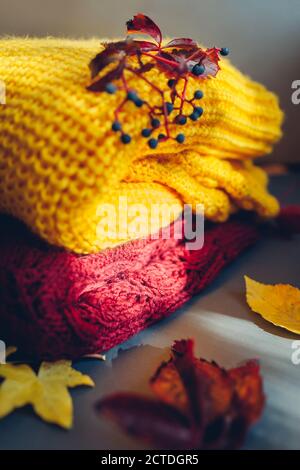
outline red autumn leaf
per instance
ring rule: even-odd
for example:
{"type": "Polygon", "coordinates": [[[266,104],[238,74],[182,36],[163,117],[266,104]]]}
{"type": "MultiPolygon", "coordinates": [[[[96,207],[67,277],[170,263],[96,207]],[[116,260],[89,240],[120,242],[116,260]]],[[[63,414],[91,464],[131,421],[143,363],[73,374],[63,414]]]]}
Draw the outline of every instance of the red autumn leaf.
{"type": "Polygon", "coordinates": [[[161,400],[166,403],[178,409],[181,413],[188,414],[188,398],[183,384],[180,378],[180,376],[172,360],[168,361],[170,362],[165,362],[160,366],[155,374],[150,380],[150,385],[151,389],[156,396],[161,400]]]}
{"type": "Polygon", "coordinates": [[[241,446],[249,426],[260,417],[264,404],[264,398],[259,367],[256,362],[251,361],[240,367],[227,371],[213,362],[208,362],[202,359],[197,359],[193,354],[193,340],[181,340],[174,343],[170,360],[161,364],[154,376],[150,380],[150,387],[157,399],[152,399],[141,395],[126,393],[114,395],[99,402],[97,406],[97,410],[106,414],[133,435],[145,439],[156,447],[177,449],[208,448],[220,449],[233,448],[241,446]]]}
{"type": "Polygon", "coordinates": [[[219,59],[219,52],[218,54],[219,49],[215,48],[210,48],[205,51],[205,57],[203,58],[201,63],[205,66],[205,71],[201,78],[204,78],[208,76],[212,76],[215,77],[217,74],[220,68],[218,64],[219,64],[220,57],[219,59]]]}
{"type": "Polygon", "coordinates": [[[243,410],[243,414],[249,423],[255,422],[260,417],[261,411],[264,405],[264,398],[261,377],[260,378],[259,364],[255,361],[249,361],[244,365],[230,370],[229,373],[230,378],[234,380],[235,384],[235,392],[240,404],[241,409],[243,410]]]}
{"type": "Polygon", "coordinates": [[[179,54],[175,55],[165,51],[161,50],[156,56],[158,58],[157,62],[157,66],[159,70],[160,70],[168,76],[173,77],[177,75],[181,75],[187,72],[184,54],[184,52],[181,57],[179,54]]]}
{"type": "Polygon", "coordinates": [[[117,393],[106,398],[97,404],[96,410],[113,420],[131,435],[144,440],[155,445],[160,445],[164,448],[172,449],[183,448],[188,448],[191,438],[189,425],[186,417],[169,406],[162,402],[136,394],[122,393],[117,393]]]}
{"type": "Polygon", "coordinates": [[[139,46],[136,41],[128,40],[124,40],[126,41],[121,41],[110,43],[105,44],[105,48],[92,59],[89,65],[91,72],[91,76],[93,80],[107,65],[113,62],[119,62],[124,61],[125,57],[135,55],[138,51],[139,46]]]}
{"type": "MultiPolygon", "coordinates": [[[[126,58],[139,54],[140,49],[140,45],[138,41],[134,41],[131,39],[126,39],[128,40],[109,43],[105,44],[105,48],[98,54],[92,60],[89,65],[93,81],[87,88],[89,91],[98,92],[104,91],[107,84],[119,79],[120,79],[127,65],[126,58]],[[113,63],[117,64],[115,68],[109,70],[106,74],[104,72],[99,78],[98,76],[106,67],[113,63]]],[[[145,64],[140,68],[140,72],[142,73],[151,69],[155,64],[145,64]]]]}
{"type": "Polygon", "coordinates": [[[196,47],[191,45],[190,47],[178,49],[174,49],[170,51],[165,47],[159,51],[156,57],[158,57],[157,64],[159,69],[168,75],[178,75],[182,76],[188,73],[191,73],[194,66],[198,64],[204,65],[205,69],[204,73],[198,76],[199,80],[211,76],[215,77],[220,67],[218,64],[219,58],[218,53],[216,48],[210,49],[206,51],[196,45],[196,47]]]}
{"type": "Polygon", "coordinates": [[[134,40],[134,43],[137,45],[141,52],[146,52],[155,51],[159,50],[159,46],[153,42],[147,41],[134,40]]]}
{"type": "Polygon", "coordinates": [[[196,48],[198,47],[196,42],[193,40],[189,38],[174,38],[166,44],[163,48],[163,49],[174,48],[172,47],[181,48],[196,48]]]}
{"type": "Polygon", "coordinates": [[[187,49],[177,49],[171,52],[166,51],[161,49],[156,56],[158,58],[157,63],[158,68],[162,71],[167,75],[172,77],[177,75],[178,76],[183,76],[192,70],[193,66],[199,62],[195,60],[191,60],[188,58],[194,54],[198,49],[192,51],[187,49]]]}
{"type": "MultiPolygon", "coordinates": [[[[184,371],[189,367],[193,369],[195,376],[202,384],[206,383],[209,388],[210,398],[210,404],[209,409],[206,405],[206,421],[212,421],[217,415],[227,411],[231,401],[233,393],[232,386],[232,382],[225,370],[221,368],[214,362],[208,362],[203,359],[198,359],[194,357],[193,350],[193,342],[190,340],[186,341],[176,341],[172,347],[173,356],[170,361],[160,368],[151,382],[152,389],[157,395],[163,372],[165,376],[171,369],[177,371],[177,381],[180,380],[179,370],[182,370],[181,376],[184,377],[184,371]],[[154,390],[156,383],[156,393],[154,390]]],[[[163,399],[162,394],[159,399],[163,399]]],[[[173,388],[175,381],[173,380],[173,388]]]]}
{"type": "Polygon", "coordinates": [[[160,45],[162,41],[162,34],[160,28],[147,16],[143,14],[139,13],[140,14],[135,15],[133,19],[127,21],[127,30],[128,34],[145,34],[151,36],[155,40],[158,45],[160,45]]]}
{"type": "Polygon", "coordinates": [[[115,80],[119,79],[121,76],[124,68],[124,64],[123,63],[119,63],[115,68],[111,70],[106,74],[104,76],[93,81],[87,88],[90,91],[96,92],[100,92],[104,91],[107,85],[115,80]]]}

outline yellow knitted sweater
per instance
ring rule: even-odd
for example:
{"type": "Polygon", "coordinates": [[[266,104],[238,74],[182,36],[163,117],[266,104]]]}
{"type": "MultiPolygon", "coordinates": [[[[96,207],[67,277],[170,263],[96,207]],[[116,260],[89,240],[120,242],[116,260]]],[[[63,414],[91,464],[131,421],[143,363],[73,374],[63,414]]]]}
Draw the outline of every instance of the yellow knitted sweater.
{"type": "MultiPolygon", "coordinates": [[[[200,87],[204,92],[203,105],[205,112],[200,121],[188,123],[184,129],[186,140],[182,145],[170,140],[151,151],[140,134],[142,127],[147,127],[147,115],[131,103],[127,103],[122,120],[133,140],[128,146],[121,143],[117,134],[112,132],[113,111],[119,100],[118,95],[96,94],[86,90],[90,80],[89,62],[101,48],[99,40],[76,41],[51,39],[10,39],[0,40],[0,78],[6,85],[6,105],[0,105],[0,211],[10,213],[21,219],[36,232],[51,243],[82,253],[88,253],[126,241],[135,235],[117,232],[114,236],[107,237],[97,230],[104,214],[98,209],[107,203],[115,205],[116,213],[120,210],[120,197],[126,197],[128,207],[139,202],[149,207],[154,203],[159,206],[160,216],[151,226],[151,231],[167,224],[181,212],[184,203],[204,205],[205,215],[210,220],[221,222],[239,208],[256,211],[260,216],[271,217],[277,215],[278,203],[267,191],[267,177],[263,170],[254,166],[251,159],[270,152],[274,143],[280,138],[282,117],[276,96],[242,74],[225,59],[220,60],[221,69],[216,78],[204,80],[200,87]]],[[[152,81],[162,87],[166,79],[154,68],[148,73],[152,81]]],[[[200,85],[195,79],[191,79],[188,92],[192,94],[200,85]]],[[[139,83],[139,93],[142,98],[152,91],[139,83]]],[[[133,87],[136,77],[128,80],[133,87]]]]}

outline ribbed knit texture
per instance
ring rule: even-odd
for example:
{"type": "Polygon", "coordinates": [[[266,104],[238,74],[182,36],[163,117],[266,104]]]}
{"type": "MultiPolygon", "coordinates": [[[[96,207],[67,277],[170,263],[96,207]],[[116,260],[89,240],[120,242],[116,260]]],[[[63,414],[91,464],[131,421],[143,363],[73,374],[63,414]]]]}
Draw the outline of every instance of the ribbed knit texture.
{"type": "MultiPolygon", "coordinates": [[[[9,344],[16,344],[21,351],[38,358],[55,359],[65,357],[76,358],[84,354],[102,352],[124,341],[153,323],[168,316],[211,282],[222,269],[258,238],[258,232],[253,224],[236,220],[208,227],[205,233],[205,241],[202,249],[188,251],[184,239],[143,239],[133,241],[97,254],[77,255],[48,245],[33,235],[18,222],[2,217],[0,221],[2,229],[0,233],[0,324],[1,338],[9,344]]],[[[175,221],[176,234],[183,222],[175,221]]]]}
{"type": "MultiPolygon", "coordinates": [[[[122,118],[127,132],[132,135],[132,144],[126,145],[121,143],[117,134],[111,131],[114,110],[120,99],[119,95],[96,94],[86,90],[90,78],[88,63],[101,48],[99,40],[77,41],[50,39],[5,39],[0,41],[0,79],[6,83],[7,104],[0,107],[0,211],[10,213],[21,219],[37,233],[51,243],[82,253],[88,253],[126,241],[130,236],[117,234],[113,239],[98,235],[96,228],[100,218],[97,209],[101,203],[109,202],[118,206],[119,196],[127,196],[129,206],[141,202],[149,207],[155,202],[160,205],[161,221],[151,229],[155,232],[159,225],[166,225],[181,212],[183,203],[204,204],[206,218],[215,221],[225,221],[231,213],[240,208],[252,210],[265,217],[272,217],[278,213],[278,202],[266,191],[267,178],[263,171],[254,167],[251,160],[255,157],[268,153],[281,134],[280,128],[282,116],[276,97],[262,86],[243,75],[226,60],[221,60],[221,70],[215,79],[208,79],[202,82],[192,78],[189,87],[190,94],[200,87],[204,91],[203,106],[205,115],[197,122],[189,122],[184,128],[186,140],[183,146],[171,140],[162,144],[153,152],[139,133],[149,123],[144,109],[138,109],[131,103],[126,104],[122,118]],[[173,205],[172,215],[166,209],[173,205]]],[[[150,97],[150,90],[142,82],[132,78],[129,85],[138,89],[141,97],[150,97]]],[[[154,69],[149,72],[149,78],[160,87],[165,86],[166,76],[154,69]]]]}

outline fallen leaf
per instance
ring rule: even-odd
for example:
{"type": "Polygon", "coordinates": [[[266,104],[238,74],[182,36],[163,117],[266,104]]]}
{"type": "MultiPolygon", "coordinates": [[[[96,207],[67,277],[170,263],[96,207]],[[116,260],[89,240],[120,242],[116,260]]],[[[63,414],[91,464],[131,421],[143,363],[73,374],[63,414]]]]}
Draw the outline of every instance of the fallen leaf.
{"type": "Polygon", "coordinates": [[[137,394],[120,392],[109,396],[98,402],[96,407],[97,411],[116,422],[121,427],[130,434],[151,444],[158,444],[164,448],[172,449],[189,448],[191,440],[191,435],[189,423],[186,417],[171,406],[166,404],[161,401],[137,394]]]}
{"type": "Polygon", "coordinates": [[[219,449],[236,448],[241,446],[249,426],[259,418],[262,412],[264,404],[264,395],[258,362],[250,361],[239,367],[227,371],[214,363],[194,357],[193,340],[181,340],[174,343],[170,360],[162,363],[150,381],[150,386],[155,398],[132,393],[118,393],[107,397],[99,401],[96,406],[97,411],[113,420],[129,433],[137,438],[141,438],[159,448],[178,449],[219,449]]]}
{"type": "Polygon", "coordinates": [[[254,312],[258,313],[266,320],[276,325],[298,334],[300,334],[300,290],[290,285],[286,284],[267,285],[256,281],[246,276],[245,275],[246,289],[246,295],[247,303],[254,312]]]}
{"type": "Polygon", "coordinates": [[[250,424],[255,422],[260,417],[264,404],[264,397],[262,389],[262,384],[259,373],[259,366],[258,361],[252,360],[241,366],[229,370],[229,377],[235,381],[235,392],[239,399],[240,405],[243,409],[243,414],[250,424]]]}
{"type": "Polygon", "coordinates": [[[92,386],[95,384],[90,377],[82,374],[78,371],[72,368],[71,361],[62,360],[52,363],[46,362],[42,362],[37,375],[31,367],[25,364],[20,365],[16,365],[9,363],[0,365],[0,376],[5,379],[0,386],[0,419],[10,413],[15,409],[26,405],[31,404],[35,412],[44,420],[48,422],[54,423],[65,428],[71,428],[73,419],[73,408],[72,399],[67,389],[81,385],[92,386]]]}

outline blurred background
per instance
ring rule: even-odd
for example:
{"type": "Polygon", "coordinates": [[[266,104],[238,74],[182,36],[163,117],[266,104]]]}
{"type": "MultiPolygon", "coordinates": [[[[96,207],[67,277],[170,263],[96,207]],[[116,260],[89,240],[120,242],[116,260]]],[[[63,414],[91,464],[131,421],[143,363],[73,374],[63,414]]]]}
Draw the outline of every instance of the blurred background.
{"type": "Polygon", "coordinates": [[[165,35],[191,37],[206,45],[228,46],[231,51],[231,60],[244,72],[263,83],[280,96],[281,105],[287,115],[284,126],[285,136],[267,161],[287,163],[300,163],[300,105],[293,104],[291,100],[292,91],[292,82],[300,79],[300,0],[0,0],[0,35],[59,36],[79,38],[95,36],[104,37],[124,36],[126,21],[136,13],[141,12],[149,15],[159,24],[165,35]]]}

